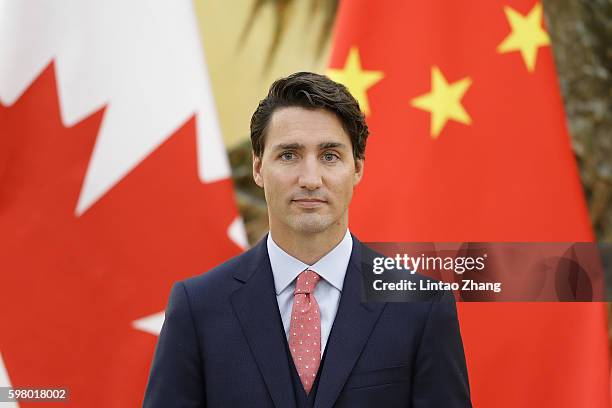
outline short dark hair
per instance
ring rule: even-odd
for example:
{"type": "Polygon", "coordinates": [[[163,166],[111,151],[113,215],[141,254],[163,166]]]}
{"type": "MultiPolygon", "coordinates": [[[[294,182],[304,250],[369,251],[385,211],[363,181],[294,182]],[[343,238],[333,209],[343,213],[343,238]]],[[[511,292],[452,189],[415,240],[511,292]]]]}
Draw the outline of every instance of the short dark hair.
{"type": "Polygon", "coordinates": [[[358,103],[345,86],[330,79],[325,76],[309,72],[297,72],[287,77],[278,79],[272,84],[266,97],[260,102],[251,119],[250,133],[253,152],[257,157],[261,157],[264,151],[265,133],[272,114],[276,109],[284,107],[301,107],[309,109],[324,109],[333,113],[337,116],[351,140],[354,159],[364,159],[366,143],[369,133],[365,118],[359,107],[358,103]]]}

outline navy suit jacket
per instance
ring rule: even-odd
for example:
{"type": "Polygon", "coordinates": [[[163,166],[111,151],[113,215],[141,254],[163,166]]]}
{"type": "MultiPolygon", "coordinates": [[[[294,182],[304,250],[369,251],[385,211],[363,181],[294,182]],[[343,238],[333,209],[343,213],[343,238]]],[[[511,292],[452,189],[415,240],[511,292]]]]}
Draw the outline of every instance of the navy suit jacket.
{"type": "MultiPolygon", "coordinates": [[[[202,275],[179,282],[173,287],[153,361],[143,407],[221,407],[293,408],[295,403],[284,332],[276,298],[266,243],[264,239],[253,248],[202,275]]],[[[370,251],[353,236],[353,249],[347,270],[340,302],[327,345],[314,406],[318,408],[345,407],[391,407],[438,408],[471,407],[467,372],[454,299],[450,292],[440,292],[427,301],[400,303],[362,303],[362,253],[370,251]]]]}

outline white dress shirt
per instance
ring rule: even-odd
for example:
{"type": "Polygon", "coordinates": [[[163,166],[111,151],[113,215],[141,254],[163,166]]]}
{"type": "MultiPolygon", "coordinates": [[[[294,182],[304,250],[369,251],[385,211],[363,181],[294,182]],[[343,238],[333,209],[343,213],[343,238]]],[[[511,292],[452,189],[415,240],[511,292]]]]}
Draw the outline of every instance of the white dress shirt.
{"type": "Polygon", "coordinates": [[[352,250],[352,238],[348,228],[344,237],[339,244],[313,265],[308,265],[288,254],[275,243],[270,233],[267,239],[267,247],[273,274],[277,301],[285,332],[288,340],[296,279],[298,275],[306,269],[313,270],[322,278],[315,288],[314,295],[319,306],[321,319],[321,356],[323,355],[338,308],[346,272],[352,250]]]}

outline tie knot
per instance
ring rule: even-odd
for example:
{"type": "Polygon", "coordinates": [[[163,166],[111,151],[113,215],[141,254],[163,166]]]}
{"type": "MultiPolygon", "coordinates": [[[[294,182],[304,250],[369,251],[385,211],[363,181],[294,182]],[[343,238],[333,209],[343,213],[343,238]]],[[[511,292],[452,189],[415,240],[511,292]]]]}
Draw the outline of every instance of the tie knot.
{"type": "Polygon", "coordinates": [[[313,292],[316,285],[320,279],[320,276],[315,272],[311,270],[307,269],[299,274],[297,280],[295,289],[294,294],[302,293],[309,294],[313,292]]]}

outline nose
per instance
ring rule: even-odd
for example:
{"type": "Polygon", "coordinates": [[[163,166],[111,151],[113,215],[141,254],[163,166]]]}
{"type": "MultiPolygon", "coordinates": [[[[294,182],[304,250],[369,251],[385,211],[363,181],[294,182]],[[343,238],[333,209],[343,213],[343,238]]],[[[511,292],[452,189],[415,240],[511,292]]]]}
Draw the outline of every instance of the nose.
{"type": "Polygon", "coordinates": [[[300,166],[299,184],[301,188],[304,188],[312,191],[317,189],[322,186],[322,179],[318,161],[317,158],[309,157],[302,162],[302,166],[300,166]]]}

